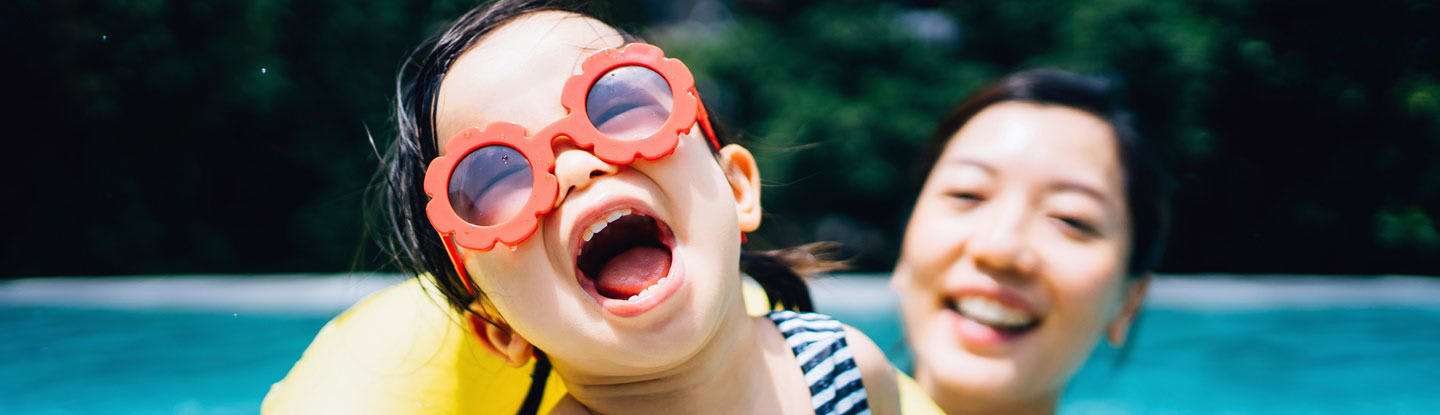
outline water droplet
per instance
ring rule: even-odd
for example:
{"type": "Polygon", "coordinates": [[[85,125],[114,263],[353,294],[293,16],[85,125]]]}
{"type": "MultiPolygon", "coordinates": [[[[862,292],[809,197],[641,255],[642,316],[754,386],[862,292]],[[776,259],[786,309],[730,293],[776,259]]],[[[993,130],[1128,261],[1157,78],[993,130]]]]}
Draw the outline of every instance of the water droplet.
{"type": "Polygon", "coordinates": [[[260,68],[260,73],[262,74],[266,74],[267,72],[267,68],[263,67],[260,68]]]}

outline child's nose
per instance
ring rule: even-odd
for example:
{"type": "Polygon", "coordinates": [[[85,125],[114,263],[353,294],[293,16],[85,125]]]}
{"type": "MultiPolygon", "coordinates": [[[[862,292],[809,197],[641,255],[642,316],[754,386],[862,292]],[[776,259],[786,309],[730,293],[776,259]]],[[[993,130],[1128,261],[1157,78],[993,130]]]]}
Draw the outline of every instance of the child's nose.
{"type": "Polygon", "coordinates": [[[555,167],[555,174],[559,182],[560,192],[556,200],[556,206],[563,202],[570,192],[587,188],[596,178],[617,173],[619,168],[614,165],[604,162],[588,151],[580,149],[569,143],[563,143],[558,146],[555,167]]]}

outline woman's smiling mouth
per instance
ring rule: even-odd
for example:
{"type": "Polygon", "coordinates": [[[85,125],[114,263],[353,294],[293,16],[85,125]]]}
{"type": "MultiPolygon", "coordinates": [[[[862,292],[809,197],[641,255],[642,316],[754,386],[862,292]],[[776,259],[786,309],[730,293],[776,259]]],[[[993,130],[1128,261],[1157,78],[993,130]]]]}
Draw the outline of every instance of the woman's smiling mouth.
{"type": "Polygon", "coordinates": [[[668,226],[637,203],[608,203],[584,216],[587,220],[577,222],[575,241],[578,245],[578,252],[575,256],[576,274],[582,288],[606,310],[620,317],[629,317],[641,314],[657,306],[677,290],[683,282],[683,267],[674,254],[675,238],[668,226]]]}
{"type": "Polygon", "coordinates": [[[1044,321],[1036,311],[1022,300],[997,293],[965,292],[943,298],[944,313],[952,319],[954,330],[964,346],[975,352],[997,352],[996,347],[1000,347],[1031,333],[1044,321]]]}
{"type": "Polygon", "coordinates": [[[1039,319],[1023,310],[1007,306],[1000,302],[983,296],[975,295],[968,295],[955,300],[947,302],[951,309],[955,311],[963,317],[998,330],[1017,334],[1026,332],[1038,325],[1039,319]]]}

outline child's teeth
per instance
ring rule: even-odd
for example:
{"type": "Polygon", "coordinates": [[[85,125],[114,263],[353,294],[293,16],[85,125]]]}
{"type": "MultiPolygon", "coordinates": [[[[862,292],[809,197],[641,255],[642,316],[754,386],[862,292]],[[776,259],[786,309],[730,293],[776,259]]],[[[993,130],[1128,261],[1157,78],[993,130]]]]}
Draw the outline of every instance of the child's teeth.
{"type": "Polygon", "coordinates": [[[639,299],[647,298],[651,294],[652,290],[661,285],[665,283],[668,279],[668,277],[663,277],[651,286],[647,287],[637,294],[631,296],[626,300],[631,301],[635,301],[639,299]]]}
{"type": "Polygon", "coordinates": [[[591,240],[595,234],[599,233],[602,230],[610,223],[632,213],[632,209],[627,208],[615,211],[605,217],[603,221],[599,221],[593,224],[587,229],[582,232],[582,239],[587,242],[591,240]]]}

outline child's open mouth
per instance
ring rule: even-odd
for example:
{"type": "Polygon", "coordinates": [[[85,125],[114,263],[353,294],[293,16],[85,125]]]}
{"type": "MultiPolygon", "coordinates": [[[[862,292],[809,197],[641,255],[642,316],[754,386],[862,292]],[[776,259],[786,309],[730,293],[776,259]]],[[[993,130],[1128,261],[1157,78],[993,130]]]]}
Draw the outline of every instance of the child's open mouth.
{"type": "Polygon", "coordinates": [[[585,228],[580,229],[579,252],[576,263],[581,283],[608,311],[623,317],[637,315],[656,306],[678,288],[680,277],[673,254],[674,236],[663,222],[634,208],[620,208],[600,215],[585,228]]]}

